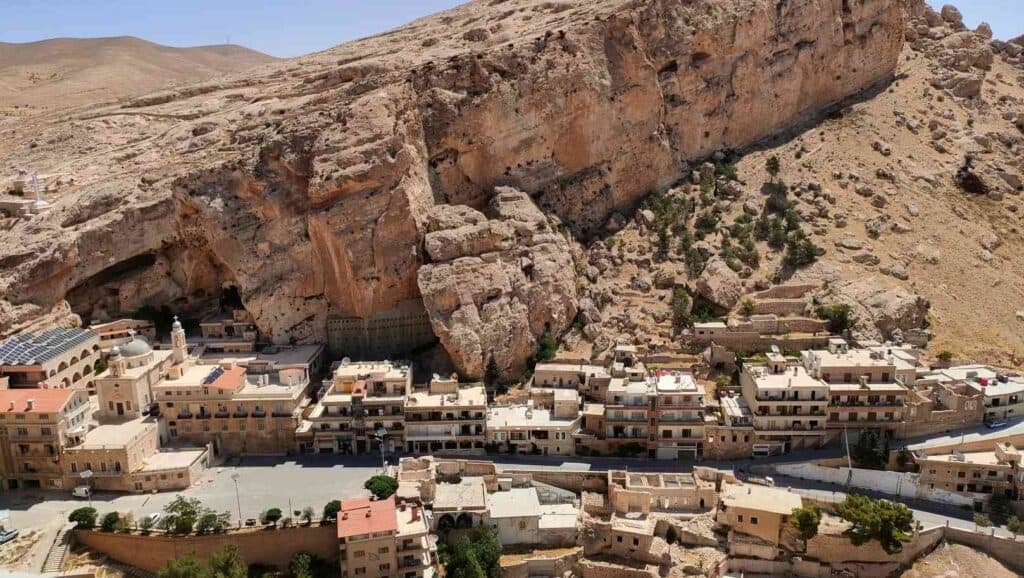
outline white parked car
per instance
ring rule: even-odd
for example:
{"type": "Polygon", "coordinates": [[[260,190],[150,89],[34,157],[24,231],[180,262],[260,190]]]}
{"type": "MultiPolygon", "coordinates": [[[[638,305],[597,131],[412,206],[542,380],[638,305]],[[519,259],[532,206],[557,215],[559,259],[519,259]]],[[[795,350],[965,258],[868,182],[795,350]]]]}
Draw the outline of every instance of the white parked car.
{"type": "Polygon", "coordinates": [[[156,527],[163,516],[163,514],[159,512],[155,512],[145,516],[143,519],[150,523],[152,527],[156,527]]]}
{"type": "Polygon", "coordinates": [[[72,491],[72,496],[79,498],[89,498],[91,494],[91,489],[87,486],[76,486],[72,491]]]}

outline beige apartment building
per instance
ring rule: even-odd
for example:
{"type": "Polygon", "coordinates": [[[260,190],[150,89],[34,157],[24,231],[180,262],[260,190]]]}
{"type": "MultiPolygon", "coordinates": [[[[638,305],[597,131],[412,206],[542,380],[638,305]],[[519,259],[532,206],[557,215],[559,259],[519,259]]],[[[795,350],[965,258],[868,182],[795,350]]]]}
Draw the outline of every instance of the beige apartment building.
{"type": "Polygon", "coordinates": [[[478,454],[484,453],[487,415],[486,394],[483,385],[460,385],[456,375],[446,378],[434,377],[425,389],[415,390],[407,397],[405,407],[405,434],[406,450],[414,453],[454,452],[478,454]]]}
{"type": "Polygon", "coordinates": [[[81,444],[67,449],[64,459],[68,485],[89,485],[93,490],[133,492],[183,490],[193,484],[209,466],[209,453],[206,447],[161,450],[156,417],[133,418],[118,424],[104,424],[90,430],[81,444]],[[83,472],[89,472],[88,480],[82,477],[83,472]]]}
{"type": "Polygon", "coordinates": [[[876,383],[868,382],[866,377],[861,377],[857,383],[848,383],[828,384],[831,397],[829,404],[829,427],[835,429],[875,429],[895,434],[901,431],[907,412],[907,399],[911,391],[898,382],[876,383]]]}
{"type": "Polygon", "coordinates": [[[696,459],[702,456],[704,447],[705,425],[718,422],[714,418],[706,414],[704,391],[697,383],[691,374],[680,372],[660,372],[651,378],[654,397],[654,407],[653,412],[655,439],[649,446],[655,457],[662,459],[696,459]]]}
{"type": "Polygon", "coordinates": [[[754,455],[764,455],[798,449],[818,447],[827,440],[827,408],[829,401],[829,386],[823,381],[812,376],[804,367],[797,365],[790,366],[784,356],[776,353],[769,353],[765,365],[745,365],[740,377],[742,393],[752,413],[753,426],[757,433],[757,442],[754,446],[754,455]]]}
{"type": "Polygon", "coordinates": [[[656,403],[652,384],[648,380],[638,381],[613,379],[607,391],[607,400],[604,406],[604,435],[605,445],[608,452],[624,451],[628,448],[641,448],[643,455],[647,455],[649,446],[648,442],[654,439],[654,434],[656,403]]]}
{"type": "Polygon", "coordinates": [[[730,528],[729,541],[732,548],[737,541],[735,533],[755,537],[774,545],[781,543],[783,539],[783,532],[788,526],[793,510],[802,507],[802,500],[800,496],[787,490],[751,484],[724,484],[719,497],[718,512],[716,518],[718,522],[730,528]]]}
{"type": "Polygon", "coordinates": [[[337,522],[340,574],[343,578],[433,578],[436,569],[427,525],[421,507],[416,505],[396,504],[394,496],[382,500],[372,501],[366,498],[342,500],[337,522]]]}
{"type": "Polygon", "coordinates": [[[8,388],[32,388],[37,387],[86,389],[92,393],[94,372],[101,348],[98,334],[90,330],[76,328],[72,329],[56,328],[37,333],[22,333],[0,343],[0,376],[8,377],[8,388]]]}
{"type": "Polygon", "coordinates": [[[994,495],[1001,495],[1014,500],[1021,500],[1024,487],[1024,472],[1021,468],[1021,451],[1009,442],[993,442],[991,451],[958,451],[929,455],[922,452],[915,453],[914,458],[919,470],[919,483],[931,489],[939,489],[973,497],[977,503],[983,505],[994,495]]]}
{"type": "Polygon", "coordinates": [[[3,489],[31,488],[52,489],[66,488],[61,460],[66,448],[80,443],[85,435],[90,415],[90,406],[87,392],[79,389],[0,389],[0,473],[3,489]]]}
{"type": "Polygon", "coordinates": [[[101,350],[107,353],[115,346],[123,345],[133,340],[137,334],[152,342],[156,340],[156,328],[152,321],[136,319],[119,319],[109,322],[89,325],[89,330],[98,333],[101,350]]]}
{"type": "Polygon", "coordinates": [[[491,407],[487,412],[486,434],[488,443],[494,445],[500,451],[520,454],[575,455],[575,437],[580,428],[581,417],[579,407],[579,397],[576,391],[559,389],[553,391],[551,404],[546,406],[535,399],[531,399],[525,404],[497,407],[491,407]]]}
{"type": "Polygon", "coordinates": [[[350,362],[344,361],[334,371],[331,382],[324,394],[302,422],[297,435],[300,452],[354,454],[375,453],[380,451],[380,440],[384,440],[386,453],[392,453],[405,447],[405,427],[404,408],[406,397],[412,390],[412,365],[400,362],[350,362]]]}
{"type": "Polygon", "coordinates": [[[204,346],[209,352],[232,353],[246,353],[255,351],[255,345],[259,335],[255,324],[250,313],[244,309],[234,309],[229,316],[218,315],[203,320],[200,324],[200,329],[204,346]]]}

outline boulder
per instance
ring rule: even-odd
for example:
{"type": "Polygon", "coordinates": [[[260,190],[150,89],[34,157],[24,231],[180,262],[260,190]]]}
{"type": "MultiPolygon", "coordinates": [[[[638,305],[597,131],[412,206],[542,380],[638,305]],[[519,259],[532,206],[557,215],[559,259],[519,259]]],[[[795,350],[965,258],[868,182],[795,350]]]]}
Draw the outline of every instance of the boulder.
{"type": "Polygon", "coordinates": [[[725,261],[718,257],[713,257],[707,264],[696,283],[696,291],[698,295],[713,304],[723,309],[730,310],[737,304],[743,292],[743,284],[740,276],[727,265],[725,261]]]}

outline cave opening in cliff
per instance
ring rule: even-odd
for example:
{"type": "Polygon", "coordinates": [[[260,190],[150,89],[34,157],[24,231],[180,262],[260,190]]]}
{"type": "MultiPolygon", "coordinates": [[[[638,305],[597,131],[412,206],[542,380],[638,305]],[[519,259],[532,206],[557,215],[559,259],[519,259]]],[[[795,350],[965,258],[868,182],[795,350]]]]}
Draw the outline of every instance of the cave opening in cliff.
{"type": "Polygon", "coordinates": [[[219,296],[219,306],[221,311],[228,311],[236,309],[245,309],[238,287],[232,283],[228,283],[223,286],[219,296]]]}

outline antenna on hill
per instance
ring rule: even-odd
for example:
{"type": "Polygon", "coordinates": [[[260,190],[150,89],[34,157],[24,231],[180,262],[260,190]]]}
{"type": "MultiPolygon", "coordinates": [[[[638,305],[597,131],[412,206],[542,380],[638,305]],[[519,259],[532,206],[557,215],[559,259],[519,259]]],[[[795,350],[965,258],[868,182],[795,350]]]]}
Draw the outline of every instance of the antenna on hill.
{"type": "Polygon", "coordinates": [[[230,45],[231,43],[231,37],[229,33],[227,36],[226,34],[226,44],[230,45]]]}

